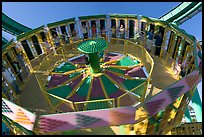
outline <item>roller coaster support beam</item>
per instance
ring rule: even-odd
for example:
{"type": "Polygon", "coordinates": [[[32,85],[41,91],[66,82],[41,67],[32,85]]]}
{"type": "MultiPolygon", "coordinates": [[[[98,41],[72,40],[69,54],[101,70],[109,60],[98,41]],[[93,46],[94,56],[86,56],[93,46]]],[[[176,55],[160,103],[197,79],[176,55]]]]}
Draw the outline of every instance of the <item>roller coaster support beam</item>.
{"type": "Polygon", "coordinates": [[[186,123],[191,123],[192,121],[188,107],[187,106],[185,113],[185,119],[186,123]]]}
{"type": "Polygon", "coordinates": [[[202,103],[198,92],[197,87],[192,98],[192,106],[194,110],[196,117],[197,122],[202,122],[202,103]]]}

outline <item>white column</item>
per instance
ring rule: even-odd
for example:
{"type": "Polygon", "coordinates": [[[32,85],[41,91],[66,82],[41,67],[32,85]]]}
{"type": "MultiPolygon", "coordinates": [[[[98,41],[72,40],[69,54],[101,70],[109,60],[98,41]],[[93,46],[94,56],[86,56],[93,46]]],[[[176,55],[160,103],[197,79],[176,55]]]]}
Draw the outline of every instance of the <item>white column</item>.
{"type": "Polygon", "coordinates": [[[100,23],[99,19],[96,19],[96,37],[99,37],[99,30],[98,25],[99,27],[100,23]]]}
{"type": "Polygon", "coordinates": [[[55,29],[58,36],[60,35],[60,33],[58,29],[58,27],[55,28],[55,29]]]}
{"type": "Polygon", "coordinates": [[[81,38],[83,39],[83,34],[82,27],[82,23],[79,19],[78,23],[79,25],[79,31],[80,29],[79,33],[81,38]]]}
{"type": "Polygon", "coordinates": [[[92,26],[91,21],[95,21],[94,18],[93,20],[89,20],[90,26],[90,37],[92,38],[93,37],[92,30],[92,26]]]}
{"type": "Polygon", "coordinates": [[[65,25],[65,29],[67,34],[67,36],[71,37],[70,34],[71,32],[68,26],[68,25],[69,24],[65,25]]]}
{"type": "Polygon", "coordinates": [[[110,36],[112,39],[112,22],[110,17],[109,16],[110,24],[110,36]]]}
{"type": "Polygon", "coordinates": [[[69,22],[67,25],[67,30],[71,35],[71,30],[69,22]]]}
{"type": "Polygon", "coordinates": [[[136,38],[136,34],[135,36],[136,32],[138,32],[139,28],[138,29],[139,25],[138,20],[133,20],[135,21],[134,24],[134,38],[136,38]]]}
{"type": "MultiPolygon", "coordinates": [[[[76,36],[78,40],[80,37],[80,30],[78,26],[79,21],[77,20],[75,20],[74,25],[74,27],[76,31],[77,35],[76,36]]],[[[70,28],[70,30],[71,30],[71,29],[70,28]]]]}
{"type": "Polygon", "coordinates": [[[61,36],[62,36],[62,32],[60,28],[60,26],[59,26],[56,28],[58,36],[60,39],[60,43],[63,44],[63,40],[61,36]]]}
{"type": "Polygon", "coordinates": [[[129,35],[130,25],[130,20],[127,20],[127,39],[129,39],[129,35]]]}
{"type": "Polygon", "coordinates": [[[62,33],[59,25],[58,27],[58,34],[59,32],[58,36],[59,34],[62,35],[62,33]]]}
{"type": "Polygon", "coordinates": [[[107,32],[108,42],[110,42],[111,32],[111,21],[109,15],[106,16],[107,22],[107,32]]]}
{"type": "Polygon", "coordinates": [[[88,20],[86,21],[88,32],[88,38],[92,37],[91,36],[91,27],[90,20],[88,20]]]}
{"type": "Polygon", "coordinates": [[[46,53],[46,49],[43,45],[43,41],[41,37],[40,36],[40,32],[37,34],[36,35],[37,39],[41,49],[43,53],[46,53]]]}
{"type": "Polygon", "coordinates": [[[51,32],[51,28],[50,30],[47,26],[46,28],[45,35],[48,42],[52,47],[54,50],[55,46],[55,43],[53,41],[53,37],[51,32]]]}
{"type": "Polygon", "coordinates": [[[141,18],[142,20],[141,16],[138,16],[138,31],[141,31],[141,18]]]}
{"type": "Polygon", "coordinates": [[[106,38],[108,35],[108,30],[109,26],[108,28],[107,17],[104,21],[105,26],[105,30],[106,38]]]}
{"type": "Polygon", "coordinates": [[[98,37],[101,37],[101,33],[100,24],[100,20],[98,18],[98,26],[97,27],[98,31],[97,34],[98,32],[98,37]]]}
{"type": "Polygon", "coordinates": [[[77,37],[78,40],[80,38],[79,29],[77,26],[77,21],[75,21],[74,24],[75,29],[77,34],[76,38],[77,37]]]}
{"type": "MultiPolygon", "coordinates": [[[[166,43],[167,35],[168,29],[167,31],[167,26],[165,26],[164,34],[163,37],[163,41],[161,46],[160,57],[162,57],[162,55],[165,50],[166,43]]],[[[179,48],[179,47],[181,43],[178,45],[178,48],[179,48]]],[[[178,56],[178,55],[177,54],[177,56],[178,56]]],[[[178,49],[178,50],[179,50],[179,49],[178,49]]]]}
{"type": "Polygon", "coordinates": [[[32,38],[29,38],[26,40],[29,46],[29,48],[30,48],[32,53],[34,57],[38,56],[38,55],[35,48],[33,43],[31,39],[32,38]]]}
{"type": "Polygon", "coordinates": [[[20,51],[24,50],[22,45],[20,41],[19,43],[17,40],[16,44],[15,48],[16,47],[18,51],[20,51]]]}
{"type": "Polygon", "coordinates": [[[119,30],[118,29],[120,24],[119,19],[116,19],[116,37],[119,38],[119,30]]]}
{"type": "Polygon", "coordinates": [[[125,22],[125,39],[129,38],[129,34],[128,36],[129,32],[128,34],[129,26],[128,19],[126,17],[125,22]]]}

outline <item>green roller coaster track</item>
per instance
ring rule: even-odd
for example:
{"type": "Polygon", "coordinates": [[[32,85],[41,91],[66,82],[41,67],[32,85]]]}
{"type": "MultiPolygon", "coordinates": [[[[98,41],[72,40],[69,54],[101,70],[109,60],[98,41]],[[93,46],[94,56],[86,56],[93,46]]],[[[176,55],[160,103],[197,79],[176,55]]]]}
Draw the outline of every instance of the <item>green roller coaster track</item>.
{"type": "Polygon", "coordinates": [[[197,14],[198,13],[202,11],[202,2],[183,2],[177,6],[173,9],[165,14],[159,18],[161,20],[170,22],[174,22],[178,25],[180,25],[197,14]]]}
{"type": "Polygon", "coordinates": [[[32,30],[32,29],[17,22],[12,19],[3,13],[2,14],[2,30],[3,30],[15,36],[16,36],[24,32],[26,32],[32,30]]]}
{"type": "Polygon", "coordinates": [[[2,37],[2,47],[4,47],[4,45],[5,45],[9,42],[6,38],[2,37]]]}

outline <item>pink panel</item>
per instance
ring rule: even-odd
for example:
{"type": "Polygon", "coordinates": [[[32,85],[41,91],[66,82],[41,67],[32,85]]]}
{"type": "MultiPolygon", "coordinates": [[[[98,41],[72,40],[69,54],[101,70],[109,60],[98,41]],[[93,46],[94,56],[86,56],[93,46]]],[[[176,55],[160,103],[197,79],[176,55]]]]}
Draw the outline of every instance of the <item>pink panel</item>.
{"type": "Polygon", "coordinates": [[[123,124],[134,123],[135,122],[134,118],[135,114],[135,108],[131,107],[126,107],[124,108],[117,108],[101,110],[86,111],[70,113],[58,114],[48,115],[40,116],[40,122],[39,120],[40,130],[42,132],[57,132],[67,130],[71,130],[81,128],[93,128],[101,126],[103,126],[118,125],[123,124]],[[49,125],[54,125],[50,127],[46,127],[49,125]],[[58,123],[60,124],[55,124],[58,123]]]}
{"type": "Polygon", "coordinates": [[[27,129],[32,131],[33,129],[36,118],[36,115],[35,114],[30,112],[31,111],[28,111],[20,106],[17,105],[12,102],[11,102],[6,99],[2,98],[2,115],[3,115],[17,123],[27,129]]]}
{"type": "MultiPolygon", "coordinates": [[[[136,123],[135,118],[135,113],[136,109],[142,106],[143,107],[147,110],[149,110],[149,116],[151,116],[157,113],[161,109],[166,107],[173,102],[172,99],[172,94],[168,94],[175,91],[171,89],[173,89],[177,88],[181,86],[185,86],[179,89],[179,94],[177,94],[173,97],[179,96],[178,97],[185,93],[189,91],[190,88],[185,79],[186,77],[183,78],[183,79],[177,82],[170,86],[169,87],[158,94],[154,96],[149,100],[138,106],[134,107],[124,107],[108,109],[96,110],[87,111],[83,111],[71,113],[56,114],[46,115],[40,116],[40,131],[43,132],[57,132],[67,130],[71,130],[81,128],[94,128],[104,126],[113,126],[127,124],[131,124],[136,123]],[[53,122],[55,125],[48,128],[47,126],[52,125],[53,122]],[[151,105],[156,109],[156,110],[151,109],[151,105]],[[49,118],[51,120],[45,120],[49,118]]],[[[198,77],[198,71],[196,70],[189,74],[189,76],[193,76],[197,75],[198,77]]],[[[193,82],[195,86],[200,81],[201,77],[200,76],[193,82]]]]}
{"type": "MultiPolygon", "coordinates": [[[[170,86],[166,89],[154,96],[149,100],[144,103],[144,105],[147,109],[147,105],[149,105],[149,102],[153,102],[155,101],[162,100],[163,98],[163,102],[161,102],[161,106],[160,104],[158,110],[160,110],[166,107],[173,102],[171,99],[168,89],[169,89],[181,86],[181,85],[184,86],[180,92],[179,90],[179,94],[177,94],[178,97],[185,93],[189,91],[190,89],[187,82],[186,81],[186,77],[185,77],[182,79],[170,86]]],[[[194,71],[187,76],[189,77],[198,76],[198,71],[196,70],[194,71]]],[[[198,84],[198,81],[199,83],[201,76],[200,78],[198,77],[199,78],[195,80],[192,84],[194,85],[198,84]]],[[[149,115],[151,116],[157,113],[157,111],[154,111],[156,112],[149,115]]]]}

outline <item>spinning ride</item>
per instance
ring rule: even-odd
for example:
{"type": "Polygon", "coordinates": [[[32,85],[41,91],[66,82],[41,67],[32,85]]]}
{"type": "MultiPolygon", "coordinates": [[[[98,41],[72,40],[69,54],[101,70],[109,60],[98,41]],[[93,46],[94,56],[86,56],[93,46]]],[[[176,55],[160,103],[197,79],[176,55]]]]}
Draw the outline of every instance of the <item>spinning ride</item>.
{"type": "Polygon", "coordinates": [[[54,107],[63,112],[76,111],[109,108],[123,106],[129,106],[134,104],[144,99],[147,82],[147,73],[142,63],[133,56],[121,54],[122,53],[107,52],[103,55],[104,50],[108,44],[104,39],[89,39],[91,40],[86,40],[78,45],[78,50],[88,55],[81,54],[83,55],[73,57],[68,59],[68,62],[64,62],[52,70],[51,74],[49,75],[49,79],[46,92],[49,94],[49,99],[52,103],[54,107]],[[60,101],[66,100],[71,104],[75,104],[68,106],[53,100],[61,99],[60,101]],[[120,98],[125,96],[126,101],[121,101],[120,98]],[[88,58],[89,65],[85,64],[86,58],[88,58]],[[101,58],[98,56],[102,55],[101,58]]]}
{"type": "MultiPolygon", "coordinates": [[[[3,64],[8,71],[12,71],[15,78],[16,83],[21,87],[23,83],[28,84],[26,92],[18,93],[13,85],[7,80],[5,75],[2,76],[2,97],[2,118],[4,123],[16,134],[75,134],[82,129],[90,129],[107,127],[119,129],[124,134],[166,134],[174,127],[179,125],[188,105],[190,100],[197,101],[196,111],[198,120],[202,119],[200,112],[201,105],[196,87],[201,78],[202,63],[200,46],[195,38],[179,28],[176,24],[167,22],[164,19],[175,20],[176,15],[172,17],[168,12],[162,19],[163,21],[143,16],[124,14],[113,14],[90,16],[69,19],[44,25],[32,30],[28,27],[22,26],[5,16],[3,19],[4,28],[9,32],[16,33],[18,36],[16,41],[12,40],[8,42],[3,38],[2,54],[3,64]],[[165,86],[155,93],[151,95],[149,89],[150,85],[156,86],[156,81],[161,82],[159,86],[165,83],[166,77],[162,80],[158,78],[152,80],[152,76],[154,65],[164,66],[173,72],[177,69],[178,63],[178,57],[182,56],[182,62],[191,55],[195,56],[194,63],[188,73],[181,79],[175,73],[175,81],[170,84],[164,84],[165,86]],[[161,51],[156,63],[152,58],[155,55],[150,55],[145,49],[147,40],[145,31],[151,30],[162,33],[162,42],[161,51]],[[42,91],[46,101],[38,96],[33,96],[29,100],[25,93],[32,94],[29,84],[29,78],[35,83],[39,84],[40,89],[32,86],[36,91],[42,91]],[[112,31],[116,34],[112,34],[111,29],[122,24],[125,28],[123,37],[122,38],[119,31],[112,31]],[[89,27],[88,39],[84,40],[81,27],[85,24],[89,27]],[[41,106],[46,103],[46,110],[41,113],[26,107],[41,106]],[[22,68],[20,72],[15,71],[12,59],[19,61],[22,68]],[[56,47],[53,39],[55,34],[60,37],[60,47],[56,47]],[[63,41],[62,31],[70,36],[69,43],[63,41]],[[96,25],[96,32],[95,36],[90,29],[93,23],[96,25]],[[50,46],[48,51],[45,45],[46,40],[50,46]],[[34,98],[38,98],[38,101],[30,102],[34,98]],[[27,102],[19,99],[24,96],[27,102]],[[7,27],[12,24],[17,27],[7,27]],[[140,33],[140,37],[136,36],[140,33]],[[99,28],[106,28],[102,30],[99,28]]],[[[182,12],[196,5],[196,9],[200,9],[200,2],[196,3],[189,3],[182,8],[182,12]]],[[[183,18],[198,11],[191,10],[176,21],[179,24],[183,22],[183,18]]],[[[157,70],[153,73],[159,73],[157,70]]]]}

